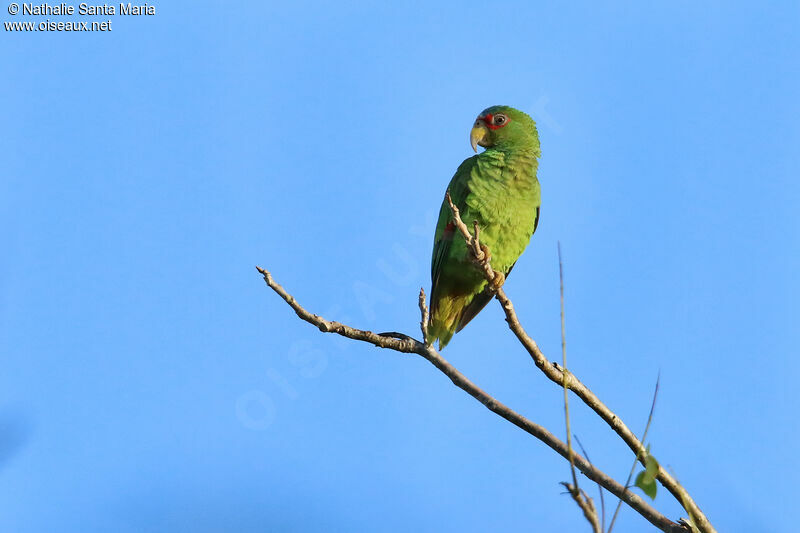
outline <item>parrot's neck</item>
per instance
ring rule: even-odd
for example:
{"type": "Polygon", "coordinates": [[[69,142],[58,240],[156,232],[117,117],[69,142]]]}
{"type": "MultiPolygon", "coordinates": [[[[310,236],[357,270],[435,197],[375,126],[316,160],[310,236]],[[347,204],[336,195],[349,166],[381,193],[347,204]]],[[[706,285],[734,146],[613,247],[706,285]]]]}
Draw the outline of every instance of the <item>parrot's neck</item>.
{"type": "Polygon", "coordinates": [[[540,156],[540,148],[538,142],[527,142],[525,143],[501,144],[495,145],[487,149],[484,153],[493,152],[501,154],[506,158],[512,157],[517,158],[530,158],[535,159],[540,156]]]}
{"type": "Polygon", "coordinates": [[[540,155],[540,146],[538,138],[536,135],[525,138],[521,138],[517,137],[509,139],[505,139],[491,146],[488,150],[494,150],[501,152],[507,156],[513,155],[539,157],[540,155]]]}
{"type": "Polygon", "coordinates": [[[540,155],[538,146],[521,146],[523,147],[503,148],[492,147],[488,149],[481,154],[482,158],[496,165],[503,166],[510,166],[522,169],[530,169],[535,177],[538,166],[538,156],[540,155]]]}

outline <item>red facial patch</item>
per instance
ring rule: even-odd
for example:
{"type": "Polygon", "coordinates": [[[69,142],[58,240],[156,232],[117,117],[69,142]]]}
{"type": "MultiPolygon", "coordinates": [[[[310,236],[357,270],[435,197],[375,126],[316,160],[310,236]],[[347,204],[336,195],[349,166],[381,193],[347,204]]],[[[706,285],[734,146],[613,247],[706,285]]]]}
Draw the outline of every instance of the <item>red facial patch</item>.
{"type": "Polygon", "coordinates": [[[493,123],[494,121],[494,114],[488,112],[486,115],[478,117],[478,120],[483,120],[487,127],[492,130],[496,130],[505,126],[511,121],[507,116],[504,123],[499,125],[493,123]]]}

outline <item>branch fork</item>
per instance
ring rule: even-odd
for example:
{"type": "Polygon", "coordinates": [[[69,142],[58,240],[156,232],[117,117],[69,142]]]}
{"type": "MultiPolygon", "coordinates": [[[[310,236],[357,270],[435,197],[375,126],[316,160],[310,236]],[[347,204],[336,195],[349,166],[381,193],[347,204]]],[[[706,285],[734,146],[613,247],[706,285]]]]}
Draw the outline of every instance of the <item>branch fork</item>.
{"type": "MultiPolygon", "coordinates": [[[[333,333],[355,340],[403,353],[417,354],[431,363],[458,387],[466,392],[491,411],[533,436],[574,465],[576,469],[624,502],[658,529],[668,533],[686,533],[692,530],[684,521],[675,522],[663,515],[642,498],[598,468],[546,429],[516,412],[481,389],[441,356],[433,347],[424,343],[429,323],[429,313],[426,303],[424,290],[420,290],[418,302],[421,317],[420,324],[423,342],[397,332],[380,334],[328,320],[305,309],[265,269],[256,266],[266,284],[292,308],[299,318],[326,333],[333,333]]],[[[480,243],[480,229],[476,220],[473,224],[474,235],[470,233],[448,191],[446,198],[453,215],[453,222],[465,239],[474,262],[483,273],[505,313],[509,327],[532,358],[535,364],[548,378],[559,386],[571,390],[612,428],[643,464],[645,456],[645,446],[612,410],[604,404],[573,374],[548,360],[520,323],[511,301],[506,295],[502,287],[504,280],[503,274],[492,269],[490,250],[480,243]]],[[[663,467],[659,467],[657,479],[684,507],[701,533],[717,533],[686,491],[663,467]]],[[[577,479],[573,474],[573,483],[563,483],[596,532],[603,532],[597,522],[597,512],[591,499],[577,485],[577,479]]]]}

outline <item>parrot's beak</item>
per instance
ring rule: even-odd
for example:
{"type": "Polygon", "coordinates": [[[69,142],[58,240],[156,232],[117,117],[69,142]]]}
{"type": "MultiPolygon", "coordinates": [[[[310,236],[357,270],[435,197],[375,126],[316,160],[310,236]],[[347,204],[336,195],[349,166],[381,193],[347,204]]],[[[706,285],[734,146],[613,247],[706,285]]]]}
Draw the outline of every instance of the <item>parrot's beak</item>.
{"type": "Polygon", "coordinates": [[[477,145],[485,146],[484,141],[488,136],[489,131],[485,124],[481,120],[477,120],[470,133],[470,143],[474,151],[477,153],[477,145]]]}

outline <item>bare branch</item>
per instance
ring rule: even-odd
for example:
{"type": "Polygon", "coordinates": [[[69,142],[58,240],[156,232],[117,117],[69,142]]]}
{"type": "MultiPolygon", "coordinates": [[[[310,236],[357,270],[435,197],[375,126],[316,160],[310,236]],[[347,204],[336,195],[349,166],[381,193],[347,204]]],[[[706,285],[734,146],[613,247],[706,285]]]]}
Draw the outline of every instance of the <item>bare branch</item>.
{"type": "Polygon", "coordinates": [[[398,339],[388,335],[384,336],[368,331],[356,329],[334,321],[329,321],[302,308],[291,295],[286,292],[283,288],[273,280],[270,273],[260,267],[255,267],[263,276],[266,283],[271,288],[290,306],[301,319],[317,327],[321,332],[334,333],[356,340],[368,342],[380,348],[386,348],[405,353],[416,353],[419,342],[409,337],[398,339]]]}
{"type": "MultiPolygon", "coordinates": [[[[523,328],[517,316],[512,303],[501,287],[494,283],[495,294],[505,313],[508,326],[528,352],[537,367],[553,382],[560,385],[566,382],[568,388],[572,391],[613,429],[628,446],[643,465],[645,460],[645,449],[642,443],[617,415],[601,401],[594,393],[572,374],[563,372],[556,364],[549,362],[536,343],[523,328]]],[[[701,533],[717,533],[710,522],[688,493],[666,469],[659,465],[657,479],[686,509],[694,519],[701,533]]],[[[490,265],[490,256],[484,253],[482,258],[474,252],[476,242],[461,219],[459,211],[453,203],[448,193],[446,197],[454,217],[454,223],[465,239],[468,247],[473,253],[473,260],[489,282],[493,282],[497,274],[490,265]]]]}
{"type": "MultiPolygon", "coordinates": [[[[295,312],[300,318],[316,327],[322,332],[333,333],[352,339],[369,343],[377,347],[389,349],[404,353],[414,353],[426,359],[445,375],[456,385],[481,403],[488,409],[538,439],[565,459],[569,459],[568,446],[543,427],[522,416],[484,391],[472,382],[439,354],[434,348],[409,337],[401,339],[380,335],[373,332],[351,327],[338,322],[328,320],[305,309],[279,284],[274,280],[269,272],[260,267],[256,267],[268,286],[282,298],[295,312]]],[[[621,484],[594,466],[578,454],[574,454],[575,467],[590,479],[598,483],[611,493],[622,499],[638,513],[660,530],[669,533],[687,533],[686,529],[660,513],[635,493],[625,491],[621,484]]]]}

